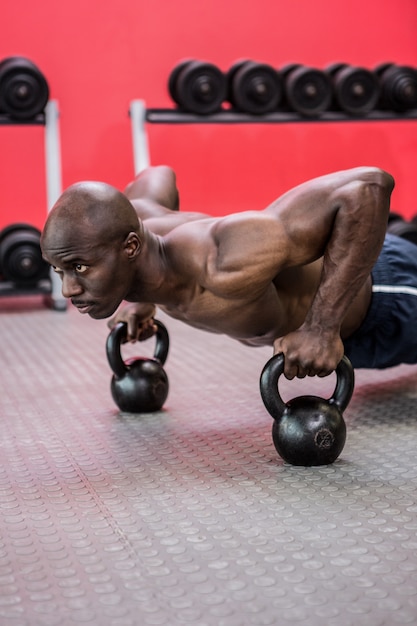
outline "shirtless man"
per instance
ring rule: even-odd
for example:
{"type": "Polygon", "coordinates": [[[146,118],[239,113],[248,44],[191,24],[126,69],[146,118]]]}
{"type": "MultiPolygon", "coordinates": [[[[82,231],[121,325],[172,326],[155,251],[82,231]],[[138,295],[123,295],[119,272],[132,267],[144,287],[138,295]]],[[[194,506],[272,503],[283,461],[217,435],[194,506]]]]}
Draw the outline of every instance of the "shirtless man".
{"type": "MultiPolygon", "coordinates": [[[[372,291],[371,274],[383,247],[394,180],[389,174],[375,167],[360,167],[323,176],[297,186],[280,197],[264,210],[244,212],[216,218],[205,214],[178,211],[178,194],[174,172],[165,165],[147,168],[126,189],[124,194],[105,183],[87,182],[77,183],[65,191],[49,214],[41,239],[42,254],[62,279],[62,292],[81,312],[97,319],[112,317],[110,327],[123,320],[128,324],[128,341],[147,339],[154,331],[155,305],[171,316],[199,329],[227,335],[249,346],[272,346],[275,353],[283,352],[285,359],[284,375],[288,378],[331,374],[346,351],[355,367],[387,367],[392,362],[417,362],[417,352],[406,341],[401,354],[384,361],[384,346],[375,348],[366,341],[374,341],[372,322],[368,321],[371,308],[381,309],[372,291]],[[371,328],[362,342],[361,331],[370,324],[371,328]],[[133,303],[118,309],[123,300],[133,303]]],[[[396,249],[405,246],[409,256],[417,250],[410,242],[387,236],[386,241],[396,249]]],[[[414,284],[417,293],[417,266],[414,284]]]]}

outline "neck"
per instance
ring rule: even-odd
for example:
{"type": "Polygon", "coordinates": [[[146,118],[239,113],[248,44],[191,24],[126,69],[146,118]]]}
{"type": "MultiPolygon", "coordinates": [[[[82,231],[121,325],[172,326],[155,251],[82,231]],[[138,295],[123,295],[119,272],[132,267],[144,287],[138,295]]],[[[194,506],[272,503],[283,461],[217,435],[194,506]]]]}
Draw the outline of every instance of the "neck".
{"type": "Polygon", "coordinates": [[[126,296],[126,300],[134,302],[151,302],[154,304],[164,304],[175,289],[175,277],[169,269],[169,264],[166,257],[164,242],[162,237],[156,235],[145,229],[142,238],[142,246],[140,252],[135,260],[135,268],[132,275],[131,284],[131,288],[126,296]]]}

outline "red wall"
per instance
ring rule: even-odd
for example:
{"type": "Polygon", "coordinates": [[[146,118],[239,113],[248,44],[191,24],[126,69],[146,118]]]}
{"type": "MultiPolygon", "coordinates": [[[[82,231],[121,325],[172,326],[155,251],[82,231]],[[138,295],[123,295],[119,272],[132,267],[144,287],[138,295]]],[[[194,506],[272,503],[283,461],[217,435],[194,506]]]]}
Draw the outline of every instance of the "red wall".
{"type": "MultiPolygon", "coordinates": [[[[323,67],[336,60],[371,67],[387,61],[417,66],[417,2],[413,0],[351,0],[343,6],[333,0],[238,1],[210,0],[118,0],[43,0],[37,3],[27,0],[12,0],[2,6],[0,48],[0,59],[17,54],[29,57],[41,68],[49,83],[52,97],[59,102],[64,187],[80,179],[100,179],[122,188],[133,176],[133,155],[128,107],[131,99],[144,98],[149,107],[171,107],[166,85],[169,73],[179,60],[191,57],[212,61],[225,70],[238,58],[253,58],[279,67],[290,61],[323,67]]],[[[406,215],[417,213],[417,122],[388,122],[272,125],[188,126],[148,125],[152,163],[168,163],[177,170],[183,208],[218,214],[252,208],[262,208],[285,190],[303,180],[333,170],[364,164],[383,166],[395,176],[397,183],[392,207],[406,215]]],[[[42,227],[46,210],[42,128],[0,127],[0,191],[1,225],[24,220],[42,227]]]]}

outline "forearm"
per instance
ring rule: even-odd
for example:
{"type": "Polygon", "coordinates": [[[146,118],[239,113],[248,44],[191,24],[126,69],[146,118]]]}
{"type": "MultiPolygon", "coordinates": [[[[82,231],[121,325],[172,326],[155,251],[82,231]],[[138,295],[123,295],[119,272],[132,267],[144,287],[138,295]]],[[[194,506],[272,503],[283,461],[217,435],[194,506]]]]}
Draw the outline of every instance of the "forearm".
{"type": "MultiPolygon", "coordinates": [[[[322,271],[318,287],[304,321],[298,329],[274,341],[274,349],[276,353],[283,352],[285,356],[285,374],[287,378],[317,375],[325,376],[335,369],[343,355],[344,348],[341,337],[341,329],[344,321],[357,316],[350,307],[367,279],[378,256],[384,240],[388,216],[390,195],[393,187],[393,180],[389,175],[382,172],[372,172],[370,181],[366,180],[352,181],[332,193],[326,209],[332,217],[331,223],[326,227],[328,235],[323,251],[322,271]]],[[[350,319],[350,323],[357,324],[362,320],[350,319]]],[[[320,232],[318,226],[315,236],[320,232]]]]}
{"type": "Polygon", "coordinates": [[[377,259],[384,241],[389,210],[389,203],[392,186],[392,178],[387,174],[379,183],[356,183],[343,190],[339,200],[331,234],[324,253],[321,280],[317,291],[305,320],[305,326],[311,328],[327,328],[329,332],[339,332],[350,305],[369,275],[377,259]]]}

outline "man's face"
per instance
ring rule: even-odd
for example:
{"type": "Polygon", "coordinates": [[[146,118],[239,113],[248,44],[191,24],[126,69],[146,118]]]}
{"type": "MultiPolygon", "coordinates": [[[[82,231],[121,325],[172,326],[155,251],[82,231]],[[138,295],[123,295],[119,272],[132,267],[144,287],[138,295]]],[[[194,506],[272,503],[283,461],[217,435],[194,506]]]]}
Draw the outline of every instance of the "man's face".
{"type": "Polygon", "coordinates": [[[110,244],[98,244],[94,242],[94,236],[84,232],[77,231],[65,236],[65,231],[57,231],[56,235],[48,233],[47,237],[41,240],[43,256],[62,280],[62,293],[65,298],[69,298],[78,309],[80,313],[88,314],[95,319],[101,319],[111,316],[116,310],[129,291],[132,269],[126,252],[125,243],[121,241],[110,244]]]}

